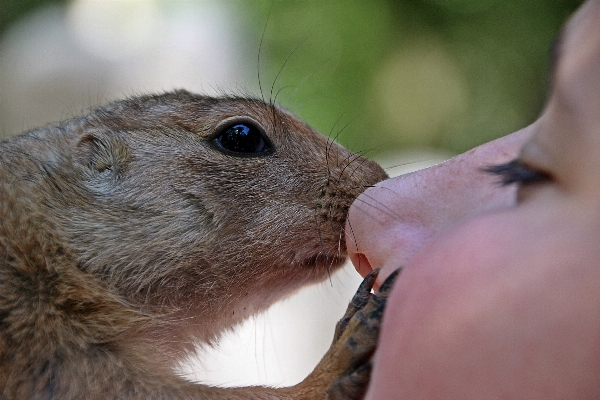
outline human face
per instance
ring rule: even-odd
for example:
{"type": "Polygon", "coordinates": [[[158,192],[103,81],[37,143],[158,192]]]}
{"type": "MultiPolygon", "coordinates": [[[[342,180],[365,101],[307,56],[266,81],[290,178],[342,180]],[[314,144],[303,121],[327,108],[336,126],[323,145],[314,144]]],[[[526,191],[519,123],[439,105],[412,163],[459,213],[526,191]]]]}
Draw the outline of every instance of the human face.
{"type": "Polygon", "coordinates": [[[352,261],[362,275],[373,267],[382,267],[381,280],[400,265],[406,267],[388,300],[368,398],[598,398],[600,394],[600,312],[600,137],[600,1],[587,1],[566,26],[557,44],[551,96],[541,117],[529,127],[468,152],[435,167],[381,183],[360,196],[350,210],[347,242],[352,261]],[[482,172],[484,168],[516,159],[521,167],[498,176],[482,172]],[[498,186],[500,179],[526,179],[518,185],[498,186]]]}

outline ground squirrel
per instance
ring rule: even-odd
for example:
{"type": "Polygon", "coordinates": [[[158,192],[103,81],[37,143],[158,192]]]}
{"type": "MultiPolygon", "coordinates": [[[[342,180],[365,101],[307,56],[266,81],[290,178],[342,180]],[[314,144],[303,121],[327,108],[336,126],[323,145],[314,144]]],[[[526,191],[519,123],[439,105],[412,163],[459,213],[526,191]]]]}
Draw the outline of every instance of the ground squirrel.
{"type": "Polygon", "coordinates": [[[343,148],[277,106],[255,99],[236,97],[210,97],[177,91],[114,102],[79,118],[29,132],[0,144],[0,398],[98,398],[309,399],[359,396],[366,369],[366,354],[373,351],[384,296],[369,295],[372,279],[365,282],[339,325],[332,347],[312,374],[303,382],[291,388],[215,388],[185,381],[173,373],[173,366],[199,342],[211,343],[219,334],[305,284],[323,280],[344,261],[346,254],[343,229],[349,205],[365,188],[387,178],[380,166],[343,148]]]}

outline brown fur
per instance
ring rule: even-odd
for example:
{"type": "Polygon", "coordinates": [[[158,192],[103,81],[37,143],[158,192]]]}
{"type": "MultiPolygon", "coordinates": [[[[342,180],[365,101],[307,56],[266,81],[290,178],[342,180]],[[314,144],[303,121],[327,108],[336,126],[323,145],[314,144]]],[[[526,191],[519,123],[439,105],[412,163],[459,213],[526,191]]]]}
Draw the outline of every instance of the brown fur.
{"type": "Polygon", "coordinates": [[[8,399],[45,398],[316,398],[340,371],[322,375],[302,386],[304,392],[264,388],[219,389],[186,382],[172,372],[173,365],[195,347],[194,343],[212,343],[220,333],[307,283],[321,281],[341,264],[346,256],[342,230],[349,205],[366,187],[386,178],[381,168],[329,141],[284,110],[257,100],[231,97],[211,98],[180,91],[116,102],[61,125],[35,130],[0,145],[0,395],[8,399]],[[250,116],[263,127],[275,150],[271,155],[242,158],[219,150],[211,143],[216,126],[227,117],[250,116]]]}

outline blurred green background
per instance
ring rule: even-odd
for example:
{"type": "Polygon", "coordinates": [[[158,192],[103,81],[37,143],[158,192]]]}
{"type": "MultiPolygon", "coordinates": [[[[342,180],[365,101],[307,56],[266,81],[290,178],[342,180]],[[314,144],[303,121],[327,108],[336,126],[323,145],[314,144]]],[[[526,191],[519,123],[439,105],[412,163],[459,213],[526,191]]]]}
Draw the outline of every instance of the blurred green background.
{"type": "MultiPolygon", "coordinates": [[[[336,136],[341,143],[356,151],[368,151],[375,155],[406,148],[431,148],[457,153],[522,127],[531,122],[540,111],[546,96],[548,48],[560,27],[582,1],[554,0],[503,1],[499,0],[375,0],[365,1],[347,0],[343,1],[228,1],[227,6],[237,9],[242,18],[231,21],[231,25],[243,26],[249,56],[246,67],[251,73],[251,79],[243,85],[250,94],[260,96],[257,74],[259,68],[262,90],[265,99],[276,95],[277,102],[295,113],[322,132],[336,136]],[[262,37],[260,66],[256,61],[262,37]]],[[[0,0],[0,34],[5,33],[21,19],[42,6],[72,3],[58,0],[0,0]]],[[[164,9],[174,2],[158,1],[164,9]]],[[[11,129],[4,128],[4,135],[14,134],[11,129]]],[[[230,89],[239,90],[238,84],[232,84],[230,89]]],[[[3,97],[2,102],[12,101],[3,97]]]]}

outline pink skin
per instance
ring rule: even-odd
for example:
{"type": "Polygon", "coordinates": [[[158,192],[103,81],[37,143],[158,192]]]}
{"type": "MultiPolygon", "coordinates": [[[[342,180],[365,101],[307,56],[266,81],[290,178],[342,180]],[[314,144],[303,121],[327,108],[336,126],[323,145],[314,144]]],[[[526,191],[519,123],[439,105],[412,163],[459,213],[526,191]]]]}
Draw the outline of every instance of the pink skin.
{"type": "Polygon", "coordinates": [[[359,197],[350,210],[347,241],[350,257],[357,270],[363,277],[375,267],[382,268],[376,287],[395,269],[408,263],[435,236],[474,216],[514,206],[516,199],[516,188],[512,186],[501,187],[499,178],[483,172],[483,168],[513,160],[524,142],[531,134],[531,126],[511,135],[480,146],[439,165],[382,182],[359,197]]]}
{"type": "Polygon", "coordinates": [[[367,399],[477,399],[524,398],[531,399],[600,398],[600,150],[600,1],[592,0],[584,4],[564,29],[555,71],[552,94],[543,114],[530,127],[479,147],[438,166],[387,181],[365,192],[350,209],[347,243],[354,263],[361,274],[382,266],[381,280],[398,266],[406,266],[389,298],[367,399]],[[530,169],[548,174],[550,179],[516,188],[497,186],[497,178],[481,172],[481,168],[517,158],[530,169]]]}

